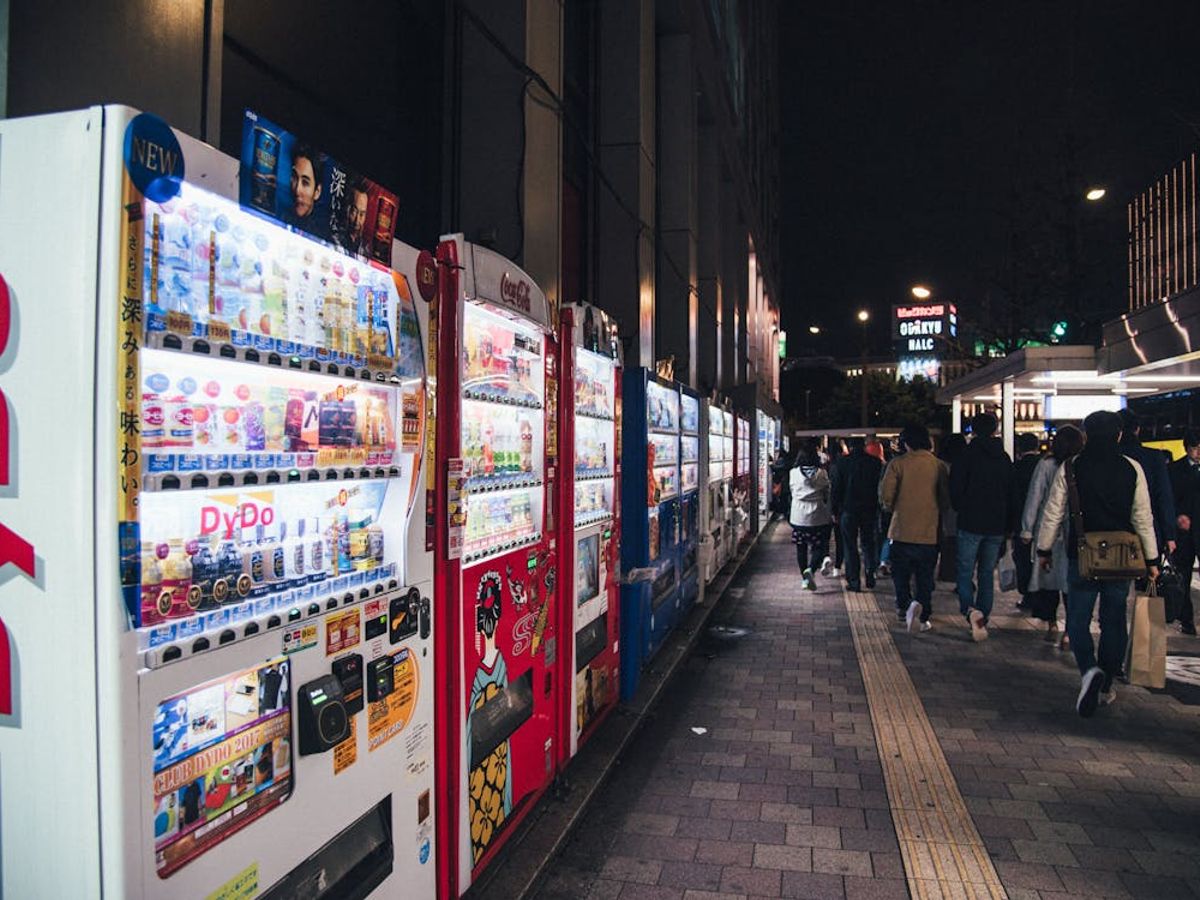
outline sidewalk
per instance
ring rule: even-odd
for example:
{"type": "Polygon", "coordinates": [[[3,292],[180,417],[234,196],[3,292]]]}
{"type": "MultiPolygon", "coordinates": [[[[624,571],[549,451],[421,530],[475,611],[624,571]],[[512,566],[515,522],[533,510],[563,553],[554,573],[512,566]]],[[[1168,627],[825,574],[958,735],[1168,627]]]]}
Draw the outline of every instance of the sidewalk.
{"type": "MultiPolygon", "coordinates": [[[[1022,619],[997,617],[991,641],[975,646],[958,618],[954,595],[938,591],[933,633],[913,636],[896,628],[890,584],[881,581],[878,594],[846,594],[826,579],[816,594],[802,591],[787,528],[776,526],[765,534],[714,618],[750,629],[742,639],[707,643],[692,654],[626,752],[535,891],[537,898],[621,898],[814,897],[1001,896],[1018,898],[1200,896],[1200,709],[1168,694],[1121,687],[1117,704],[1085,722],[1072,711],[1078,680],[1072,660],[1052,648],[1022,619]],[[948,860],[971,872],[969,890],[954,887],[948,860]],[[979,846],[982,866],[967,857],[972,842],[979,846]],[[877,734],[890,751],[880,764],[877,734]],[[896,673],[901,658],[912,678],[896,673]]],[[[1011,597],[1000,597],[997,609],[1011,609],[1011,597]]]]}

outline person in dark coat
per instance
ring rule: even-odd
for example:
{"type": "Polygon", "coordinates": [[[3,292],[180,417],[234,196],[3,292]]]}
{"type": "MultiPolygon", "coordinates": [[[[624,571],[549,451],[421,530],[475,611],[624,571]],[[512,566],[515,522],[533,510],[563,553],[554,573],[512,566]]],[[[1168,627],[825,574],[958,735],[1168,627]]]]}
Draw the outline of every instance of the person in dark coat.
{"type": "Polygon", "coordinates": [[[1122,434],[1119,445],[1122,453],[1139,464],[1144,472],[1150,497],[1156,540],[1164,555],[1172,554],[1176,547],[1177,520],[1171,486],[1165,458],[1159,450],[1143,446],[1141,442],[1141,423],[1136,415],[1129,409],[1122,409],[1119,414],[1121,420],[1122,434]]]}
{"type": "MultiPolygon", "coordinates": [[[[1008,533],[1016,535],[1020,530],[1020,522],[1035,469],[1042,458],[1039,436],[1024,432],[1016,437],[1016,458],[1013,468],[1013,493],[1009,508],[1012,520],[1009,524],[1008,533]]],[[[1026,609],[1030,608],[1029,585],[1033,569],[1032,554],[1015,540],[1012,547],[1012,556],[1016,572],[1017,588],[1022,598],[1017,608],[1026,609]]]]}
{"type": "Polygon", "coordinates": [[[864,574],[867,588],[874,589],[876,568],[878,564],[877,528],[879,514],[878,488],[883,466],[879,459],[865,452],[865,438],[852,436],[848,441],[849,454],[836,461],[832,470],[831,502],[834,519],[841,531],[841,542],[844,549],[844,572],[848,588],[853,591],[861,591],[860,568],[864,574]],[[859,549],[861,541],[861,561],[859,549]]]}
{"type": "Polygon", "coordinates": [[[1012,499],[1012,462],[995,433],[998,423],[996,417],[989,413],[982,413],[972,418],[973,439],[950,474],[950,500],[957,515],[957,568],[960,611],[968,622],[974,641],[987,640],[987,625],[994,599],[994,573],[1005,535],[1013,520],[1008,507],[1012,499]]]}
{"type": "Polygon", "coordinates": [[[1169,465],[1168,471],[1176,513],[1177,544],[1170,561],[1181,577],[1183,588],[1183,601],[1179,619],[1181,632],[1190,635],[1197,635],[1191,593],[1191,585],[1200,534],[1200,429],[1187,429],[1183,438],[1185,456],[1169,465]]]}
{"type": "MultiPolygon", "coordinates": [[[[952,508],[947,508],[942,515],[940,533],[939,560],[937,570],[937,580],[957,584],[956,541],[957,525],[956,514],[952,508]]],[[[952,471],[954,465],[961,457],[967,446],[966,437],[959,433],[953,433],[942,439],[938,456],[945,464],[948,471],[952,471]]]]}

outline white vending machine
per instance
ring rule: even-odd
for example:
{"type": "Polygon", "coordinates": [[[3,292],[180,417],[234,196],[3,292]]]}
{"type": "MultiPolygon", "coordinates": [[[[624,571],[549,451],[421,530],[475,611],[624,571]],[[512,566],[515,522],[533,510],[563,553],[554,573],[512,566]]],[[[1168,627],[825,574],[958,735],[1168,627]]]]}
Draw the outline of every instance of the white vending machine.
{"type": "MultiPolygon", "coordinates": [[[[110,106],[0,123],[0,390],[0,541],[0,892],[6,897],[136,898],[435,897],[432,535],[426,520],[428,309],[416,292],[417,253],[396,243],[391,269],[238,206],[239,162],[132,109],[110,106]]],[[[266,138],[255,177],[280,180],[266,138]]]]}

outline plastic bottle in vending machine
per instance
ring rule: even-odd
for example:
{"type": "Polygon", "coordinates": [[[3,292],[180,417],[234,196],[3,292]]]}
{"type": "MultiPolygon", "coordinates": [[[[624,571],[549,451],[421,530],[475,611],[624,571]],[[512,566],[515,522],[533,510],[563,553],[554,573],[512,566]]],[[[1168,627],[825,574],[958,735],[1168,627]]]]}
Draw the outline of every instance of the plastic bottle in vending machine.
{"type": "Polygon", "coordinates": [[[267,549],[264,545],[263,525],[257,525],[252,539],[246,540],[243,546],[243,574],[249,577],[250,590],[249,595],[257,598],[265,595],[268,591],[267,568],[268,564],[267,549]]]}
{"type": "Polygon", "coordinates": [[[303,585],[307,580],[306,557],[306,518],[300,518],[295,523],[295,528],[285,530],[288,535],[283,543],[283,549],[285,565],[284,582],[284,589],[290,590],[303,585]]]}
{"type": "Polygon", "coordinates": [[[310,523],[311,529],[306,540],[306,570],[307,580],[311,583],[317,583],[326,579],[329,575],[333,558],[330,548],[329,536],[321,527],[319,517],[313,516],[310,523]]]}
{"type": "Polygon", "coordinates": [[[153,542],[143,541],[141,551],[141,579],[140,626],[145,626],[157,624],[164,621],[171,608],[171,592],[164,589],[161,559],[153,542]]]}
{"type": "Polygon", "coordinates": [[[256,400],[251,400],[242,408],[244,443],[244,449],[248,452],[257,452],[266,449],[266,430],[264,418],[264,408],[262,403],[256,400]]]}
{"type": "Polygon", "coordinates": [[[274,527],[269,529],[263,528],[266,539],[265,560],[265,570],[268,592],[278,592],[287,588],[287,560],[284,542],[286,538],[286,521],[281,521],[278,526],[278,533],[274,527]]]}
{"type": "Polygon", "coordinates": [[[533,471],[533,431],[531,423],[527,417],[522,416],[519,424],[520,434],[520,472],[529,473],[533,471]]]}
{"type": "Polygon", "coordinates": [[[496,473],[496,463],[494,451],[495,441],[495,431],[490,421],[483,424],[481,440],[481,458],[482,464],[481,473],[486,476],[491,476],[496,473]]]}

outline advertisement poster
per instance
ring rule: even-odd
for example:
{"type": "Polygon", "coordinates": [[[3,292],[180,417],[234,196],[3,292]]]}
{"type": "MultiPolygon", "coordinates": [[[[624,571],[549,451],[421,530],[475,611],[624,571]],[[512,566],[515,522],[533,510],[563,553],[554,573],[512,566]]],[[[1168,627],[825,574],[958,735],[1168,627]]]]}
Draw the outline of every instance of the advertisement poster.
{"type": "Polygon", "coordinates": [[[286,800],[290,796],[292,767],[289,661],[278,657],[256,667],[231,674],[165,700],[158,705],[152,729],[153,767],[152,816],[157,874],[162,879],[286,800]]]}
{"type": "Polygon", "coordinates": [[[349,254],[375,260],[390,268],[398,205],[397,196],[366,177],[351,170],[304,140],[248,109],[243,119],[240,188],[240,204],[260,211],[314,237],[331,242],[349,254]]]}
{"type": "Polygon", "coordinates": [[[360,619],[360,612],[358,608],[335,613],[326,617],[326,655],[333,655],[357,645],[361,640],[360,619]]]}

